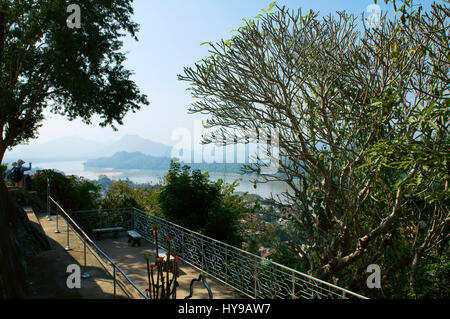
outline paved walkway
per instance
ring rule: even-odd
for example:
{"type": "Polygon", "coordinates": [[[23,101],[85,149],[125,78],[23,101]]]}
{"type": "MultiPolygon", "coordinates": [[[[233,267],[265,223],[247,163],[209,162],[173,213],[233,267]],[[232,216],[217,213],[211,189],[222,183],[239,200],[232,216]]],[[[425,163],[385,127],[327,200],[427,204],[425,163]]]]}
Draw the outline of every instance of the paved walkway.
{"type": "MultiPolygon", "coordinates": [[[[84,248],[83,241],[70,229],[68,238],[66,222],[59,216],[58,227],[59,233],[55,233],[56,227],[56,216],[52,216],[51,222],[43,215],[35,219],[33,211],[28,211],[29,219],[42,227],[48,238],[52,247],[51,251],[45,252],[33,258],[31,265],[38,271],[39,267],[46,267],[47,276],[37,276],[33,279],[35,285],[40,287],[46,283],[59,286],[54,293],[48,292],[50,298],[84,298],[88,299],[113,298],[114,294],[113,271],[111,266],[103,260],[97,257],[87,249],[85,270],[91,277],[82,279],[80,289],[67,289],[66,280],[69,275],[66,271],[68,265],[76,263],[80,265],[84,273],[84,248]],[[69,251],[64,250],[68,245],[72,249],[69,251]]],[[[151,254],[151,261],[154,261],[154,246],[143,239],[141,247],[133,247],[128,242],[126,233],[122,233],[117,240],[104,234],[103,239],[95,242],[122,270],[128,278],[132,280],[141,291],[145,291],[148,286],[145,254],[151,254]]],[[[177,298],[182,299],[189,295],[189,286],[192,279],[198,278],[200,271],[186,263],[180,261],[180,276],[178,280],[180,285],[177,290],[177,298]]],[[[225,299],[246,298],[227,286],[206,275],[207,281],[211,288],[214,299],[225,299]]],[[[139,294],[125,279],[120,273],[116,272],[117,283],[116,288],[116,298],[139,298],[139,294]]],[[[193,299],[208,299],[208,293],[200,282],[196,282],[193,299]]],[[[40,296],[35,298],[46,298],[44,293],[40,296]]]]}
{"type": "MultiPolygon", "coordinates": [[[[77,264],[84,267],[84,253],[83,244],[73,232],[69,232],[69,243],[72,250],[66,252],[67,240],[67,234],[65,224],[59,218],[59,227],[60,233],[55,233],[56,225],[54,215],[52,221],[48,221],[45,215],[36,216],[30,208],[25,208],[30,222],[45,233],[51,246],[51,250],[42,252],[30,258],[28,262],[30,293],[30,298],[35,299],[109,299],[114,298],[114,290],[112,277],[104,268],[102,264],[91,254],[86,254],[86,269],[91,278],[81,279],[81,287],[70,289],[67,285],[67,278],[71,274],[67,272],[67,267],[72,264],[77,264]]],[[[115,298],[124,298],[126,297],[119,289],[115,298]]]]}
{"type": "MultiPolygon", "coordinates": [[[[107,238],[95,242],[124,272],[143,292],[148,287],[147,270],[146,261],[143,254],[151,254],[150,261],[152,264],[155,260],[155,246],[143,239],[141,247],[132,247],[128,241],[125,232],[125,236],[119,236],[119,239],[107,238]]],[[[177,290],[177,298],[182,299],[189,295],[189,287],[192,279],[197,279],[202,272],[194,267],[180,260],[179,262],[180,270],[180,275],[178,279],[179,286],[177,290]]],[[[239,294],[234,290],[226,286],[222,283],[209,276],[204,274],[213,294],[213,299],[241,299],[246,297],[239,294]]],[[[194,294],[192,299],[209,299],[208,293],[201,282],[194,282],[194,294]]]]}

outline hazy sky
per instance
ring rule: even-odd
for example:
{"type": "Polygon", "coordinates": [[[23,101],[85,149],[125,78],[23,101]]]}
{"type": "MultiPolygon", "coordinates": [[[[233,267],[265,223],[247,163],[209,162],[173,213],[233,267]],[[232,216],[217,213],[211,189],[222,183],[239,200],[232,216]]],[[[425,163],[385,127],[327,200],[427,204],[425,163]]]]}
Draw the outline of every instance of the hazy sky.
{"type": "MultiPolygon", "coordinates": [[[[124,42],[124,49],[127,53],[126,67],[134,71],[134,79],[142,92],[148,95],[151,105],[134,114],[130,113],[125,118],[123,124],[116,133],[110,128],[100,128],[95,120],[93,125],[88,126],[77,120],[70,122],[61,117],[46,112],[46,119],[39,131],[39,138],[30,142],[33,144],[47,141],[64,136],[78,136],[103,142],[114,140],[126,134],[136,134],[154,141],[173,145],[177,142],[170,139],[175,128],[186,128],[193,131],[194,121],[200,116],[188,115],[187,110],[192,101],[189,93],[185,91],[188,84],[177,80],[177,75],[182,73],[184,67],[192,66],[195,62],[208,55],[208,45],[200,46],[203,42],[230,38],[232,34],[230,31],[244,25],[243,18],[253,18],[267,8],[272,0],[134,0],[135,13],[134,19],[140,26],[139,43],[127,38],[124,42]]],[[[302,8],[306,14],[311,8],[323,15],[343,10],[359,15],[363,13],[370,16],[369,7],[374,0],[295,0],[281,1],[276,3],[293,9],[302,8]]],[[[383,0],[378,1],[382,9],[386,9],[383,0]]]]}

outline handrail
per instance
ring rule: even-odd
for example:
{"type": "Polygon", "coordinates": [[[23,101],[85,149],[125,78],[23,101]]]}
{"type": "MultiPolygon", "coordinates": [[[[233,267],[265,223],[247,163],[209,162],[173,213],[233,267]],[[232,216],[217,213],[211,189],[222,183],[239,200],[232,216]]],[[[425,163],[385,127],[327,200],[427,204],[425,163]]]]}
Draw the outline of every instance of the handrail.
{"type": "Polygon", "coordinates": [[[66,219],[66,221],[69,220],[78,230],[82,235],[86,241],[95,248],[95,250],[99,252],[113,267],[113,269],[118,270],[120,274],[122,274],[124,277],[135,289],[143,298],[148,299],[147,295],[140,290],[134,283],[131,279],[129,279],[119,266],[114,263],[108,255],[95,244],[92,240],[81,228],[50,195],[48,197],[61,211],[66,219]]]}
{"type": "MultiPolygon", "coordinates": [[[[314,277],[273,261],[266,259],[254,254],[244,250],[223,242],[219,241],[215,239],[199,233],[188,229],[182,226],[176,224],[154,215],[151,216],[154,218],[182,229],[197,236],[205,238],[207,240],[215,242],[227,247],[232,250],[235,250],[252,257],[256,258],[265,263],[269,263],[276,266],[286,270],[297,274],[306,278],[325,285],[339,290],[347,294],[363,299],[369,299],[366,297],[330,283],[314,277]]],[[[148,214],[146,212],[136,208],[132,207],[126,209],[133,209],[142,213],[148,214]]]]}
{"type": "MultiPolygon", "coordinates": [[[[152,218],[157,223],[164,224],[168,226],[192,236],[205,243],[212,243],[225,249],[225,254],[232,255],[233,252],[247,257],[254,262],[255,265],[259,263],[274,266],[279,273],[285,272],[292,276],[290,284],[294,287],[303,283],[308,284],[307,291],[320,297],[327,294],[320,291],[327,289],[328,287],[337,291],[328,290],[328,292],[336,296],[343,296],[341,297],[351,296],[362,299],[369,299],[364,296],[322,280],[270,260],[261,257],[244,250],[191,230],[154,215],[150,215],[144,211],[133,207],[127,208],[105,209],[100,209],[100,211],[129,210],[143,214],[148,218],[152,218]],[[320,288],[319,284],[325,286],[320,288]],[[315,291],[315,288],[320,289],[315,291]]],[[[196,262],[185,258],[179,254],[179,258],[227,285],[251,298],[256,298],[257,283],[258,277],[257,271],[253,274],[255,282],[255,295],[252,295],[224,279],[218,278],[215,274],[203,269],[196,262]]],[[[78,213],[98,212],[99,210],[72,211],[73,214],[78,213]]],[[[306,294],[305,290],[300,292],[306,294]]]]}

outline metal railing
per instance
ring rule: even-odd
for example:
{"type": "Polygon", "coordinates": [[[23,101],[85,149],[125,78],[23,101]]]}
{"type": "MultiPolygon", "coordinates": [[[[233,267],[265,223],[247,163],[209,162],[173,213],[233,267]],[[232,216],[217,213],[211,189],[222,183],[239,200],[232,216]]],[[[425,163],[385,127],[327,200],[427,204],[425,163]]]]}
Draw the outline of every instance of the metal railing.
{"type": "MultiPolygon", "coordinates": [[[[86,256],[87,248],[100,263],[111,276],[113,281],[113,295],[115,299],[117,295],[117,286],[129,297],[135,297],[136,295],[140,298],[148,299],[147,295],[139,289],[133,281],[129,279],[119,266],[112,261],[110,257],[97,246],[94,242],[60,205],[49,195],[48,198],[58,209],[56,213],[56,228],[55,233],[59,233],[58,224],[58,216],[60,215],[65,220],[67,229],[66,246],[65,250],[69,251],[73,249],[70,246],[70,228],[83,243],[83,271],[82,278],[88,278],[86,256]]],[[[50,215],[49,210],[47,215],[50,215]]]]}
{"type": "MultiPolygon", "coordinates": [[[[152,234],[153,226],[158,225],[159,244],[168,250],[166,239],[171,237],[172,251],[176,251],[180,259],[244,295],[256,299],[274,298],[291,299],[319,299],[326,298],[341,299],[356,298],[367,299],[366,297],[269,260],[190,230],[168,221],[135,208],[72,212],[78,218],[84,218],[85,222],[89,220],[104,223],[117,223],[113,225],[137,230],[147,241],[154,243],[154,238],[152,234]],[[82,215],[94,214],[90,219],[82,215]],[[95,217],[95,213],[102,216],[95,217]],[[117,222],[121,220],[122,224],[117,222]]],[[[98,225],[89,225],[90,229],[98,225]]]]}

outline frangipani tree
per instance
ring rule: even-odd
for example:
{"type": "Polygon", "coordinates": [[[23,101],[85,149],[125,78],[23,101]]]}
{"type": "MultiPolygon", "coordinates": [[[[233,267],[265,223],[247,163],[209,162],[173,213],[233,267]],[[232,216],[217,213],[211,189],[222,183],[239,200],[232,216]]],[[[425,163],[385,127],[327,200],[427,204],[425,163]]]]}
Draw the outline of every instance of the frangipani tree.
{"type": "MultiPolygon", "coordinates": [[[[189,109],[192,113],[210,114],[206,127],[217,129],[203,140],[208,143],[225,140],[232,141],[234,129],[246,132],[267,128],[276,129],[279,134],[279,174],[264,175],[265,180],[282,180],[292,188],[278,204],[289,207],[291,222],[308,236],[304,245],[291,245],[291,250],[308,271],[315,276],[361,290],[366,289],[366,266],[378,262],[393,284],[404,268],[412,264],[417,251],[432,253],[438,242],[442,244],[448,236],[445,231],[449,219],[444,197],[448,192],[448,167],[445,161],[448,154],[447,118],[448,106],[448,61],[442,62],[448,54],[448,46],[433,43],[441,41],[448,43],[447,7],[434,6],[428,19],[419,13],[418,22],[407,25],[381,17],[379,28],[366,29],[361,34],[357,18],[343,12],[321,18],[313,12],[307,14],[278,7],[242,26],[230,40],[210,44],[210,55],[184,71],[179,80],[190,82],[192,95],[196,100],[189,109]],[[439,179],[427,174],[426,158],[436,158],[429,173],[438,175],[439,179]],[[426,202],[425,192],[436,190],[436,201],[426,202]],[[433,52],[422,49],[430,44],[433,52]],[[422,221],[426,227],[415,227],[422,221]]],[[[257,162],[246,169],[258,173],[265,164],[257,162]]]]}

